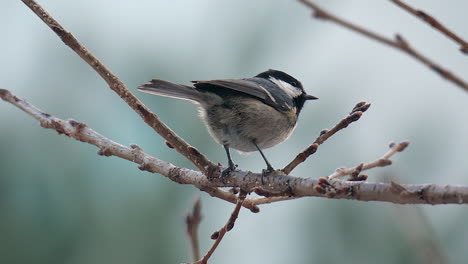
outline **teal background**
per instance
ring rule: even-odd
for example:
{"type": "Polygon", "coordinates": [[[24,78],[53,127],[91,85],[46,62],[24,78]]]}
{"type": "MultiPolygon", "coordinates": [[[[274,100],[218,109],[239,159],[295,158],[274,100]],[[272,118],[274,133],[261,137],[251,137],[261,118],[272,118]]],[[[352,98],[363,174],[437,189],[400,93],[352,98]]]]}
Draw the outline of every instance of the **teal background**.
{"type": "MultiPolygon", "coordinates": [[[[302,81],[308,93],[321,99],[306,105],[295,133],[288,141],[265,152],[274,166],[280,168],[311,143],[322,129],[331,128],[362,99],[373,105],[361,119],[326,142],[316,154],[294,171],[294,176],[321,177],[331,174],[336,168],[371,161],[385,153],[389,141],[411,140],[410,148],[394,157],[392,166],[368,171],[371,183],[392,178],[404,183],[468,184],[468,94],[406,55],[327,22],[311,19],[309,10],[295,1],[242,0],[154,1],[83,0],[79,1],[44,0],[39,3],[104,63],[150,108],[177,133],[215,162],[225,163],[224,151],[209,136],[191,103],[139,93],[134,88],[154,77],[184,83],[193,80],[248,77],[270,68],[284,70],[302,81]]],[[[203,254],[212,245],[209,235],[227,221],[233,205],[211,197],[191,186],[179,185],[158,175],[140,171],[135,164],[115,157],[96,156],[97,148],[41,128],[35,120],[10,104],[0,101],[0,263],[178,263],[191,261],[190,248],[185,234],[184,217],[196,197],[201,197],[204,217],[200,227],[200,241],[203,254]]],[[[465,263],[467,256],[468,235],[466,206],[449,205],[427,206],[402,206],[385,203],[307,198],[262,206],[259,215],[242,210],[234,230],[225,237],[209,263],[465,263]]],[[[47,26],[20,1],[3,1],[0,5],[0,86],[29,101],[46,112],[63,119],[72,118],[85,123],[108,138],[125,145],[137,144],[150,154],[181,167],[195,168],[186,159],[167,148],[164,143],[106,84],[98,75],[61,41],[47,26]]],[[[387,1],[316,1],[334,13],[390,37],[399,32],[417,49],[464,79],[468,79],[468,60],[453,42],[387,1]]],[[[408,1],[437,18],[467,40],[466,17],[468,1],[408,1]]],[[[242,155],[235,153],[233,157],[242,169],[260,171],[264,165],[259,154],[242,155]]]]}

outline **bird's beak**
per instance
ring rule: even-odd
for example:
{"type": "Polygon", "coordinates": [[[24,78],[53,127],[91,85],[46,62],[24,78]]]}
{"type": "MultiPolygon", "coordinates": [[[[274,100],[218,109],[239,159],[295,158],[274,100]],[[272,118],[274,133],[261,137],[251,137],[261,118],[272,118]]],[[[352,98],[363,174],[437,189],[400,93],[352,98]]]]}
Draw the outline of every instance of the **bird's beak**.
{"type": "Polygon", "coordinates": [[[320,98],[311,95],[307,95],[307,93],[304,97],[305,100],[315,100],[320,98]]]}

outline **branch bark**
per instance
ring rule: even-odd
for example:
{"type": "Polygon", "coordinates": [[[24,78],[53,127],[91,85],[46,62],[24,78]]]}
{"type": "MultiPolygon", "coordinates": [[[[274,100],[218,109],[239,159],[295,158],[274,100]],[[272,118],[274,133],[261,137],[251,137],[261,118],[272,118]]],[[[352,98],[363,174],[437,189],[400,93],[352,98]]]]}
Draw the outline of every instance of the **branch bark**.
{"type": "MultiPolygon", "coordinates": [[[[243,190],[255,191],[266,196],[288,196],[296,198],[309,196],[318,197],[324,197],[336,199],[347,199],[363,201],[380,201],[401,204],[468,204],[468,186],[424,184],[370,183],[366,182],[331,180],[325,184],[322,179],[302,178],[286,175],[280,172],[264,178],[264,184],[261,183],[262,174],[239,170],[231,173],[224,179],[207,177],[201,172],[179,167],[146,154],[142,149],[135,145],[128,147],[117,143],[101,135],[82,123],[72,120],[62,120],[45,113],[34,106],[12,94],[8,90],[0,89],[0,97],[4,100],[11,103],[37,119],[42,127],[52,129],[71,138],[94,145],[99,148],[98,154],[105,156],[116,156],[138,164],[140,169],[160,174],[180,184],[191,184],[202,190],[220,187],[239,187],[243,190]]],[[[242,206],[249,205],[251,210],[258,211],[255,202],[246,198],[242,206]]],[[[223,191],[227,196],[218,197],[232,202],[229,198],[236,195],[223,191]]],[[[220,192],[213,192],[212,195],[220,192]]]]}

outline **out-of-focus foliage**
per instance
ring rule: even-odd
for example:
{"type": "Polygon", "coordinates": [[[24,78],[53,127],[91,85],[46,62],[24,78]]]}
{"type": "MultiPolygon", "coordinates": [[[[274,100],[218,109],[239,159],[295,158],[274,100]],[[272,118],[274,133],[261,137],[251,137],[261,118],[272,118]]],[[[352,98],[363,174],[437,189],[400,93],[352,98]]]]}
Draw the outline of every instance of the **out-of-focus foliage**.
{"type": "MultiPolygon", "coordinates": [[[[280,168],[311,142],[322,129],[331,127],[360,100],[371,102],[372,106],[362,119],[326,142],[314,156],[295,171],[294,175],[306,177],[326,176],[339,166],[351,166],[374,159],[385,152],[389,141],[408,139],[412,144],[405,152],[397,155],[391,167],[369,171],[371,181],[381,181],[385,176],[396,178],[405,183],[435,183],[468,184],[468,122],[468,94],[435,74],[407,56],[331,24],[311,19],[309,10],[294,1],[243,0],[153,1],[132,1],[92,0],[72,1],[42,0],[41,4],[97,56],[132,89],[153,77],[186,83],[191,80],[247,77],[270,68],[284,70],[301,80],[307,92],[321,98],[305,106],[296,133],[285,143],[266,152],[272,163],[280,168]]],[[[191,260],[183,219],[194,197],[201,195],[204,219],[200,229],[201,247],[204,253],[211,244],[209,235],[227,220],[233,205],[212,198],[193,187],[179,185],[161,177],[138,170],[135,164],[113,157],[108,158],[95,155],[96,148],[41,128],[34,119],[8,104],[0,101],[0,263],[177,263],[191,260]]],[[[242,211],[234,231],[229,233],[213,256],[212,263],[415,263],[430,240],[451,263],[461,263],[467,258],[468,229],[464,228],[468,214],[464,206],[399,206],[388,204],[310,198],[263,206],[259,214],[242,211]],[[401,209],[419,212],[420,220],[415,220],[401,209]]],[[[0,8],[4,11],[0,17],[0,87],[8,89],[51,114],[84,122],[102,134],[122,144],[136,143],[149,153],[180,166],[194,168],[189,162],[173,151],[125,105],[87,65],[67,47],[21,1],[2,1],[0,8]]],[[[398,32],[422,52],[466,79],[468,62],[453,43],[413,17],[385,1],[319,1],[333,12],[388,36],[398,32]]],[[[187,102],[141,94],[137,95],[179,134],[214,161],[224,163],[224,152],[210,137],[195,115],[196,107],[187,102]]],[[[416,3],[467,39],[465,17],[468,3],[464,1],[443,2],[433,0],[416,3]]],[[[233,154],[240,168],[259,171],[264,165],[259,155],[254,153],[249,156],[233,154]]]]}

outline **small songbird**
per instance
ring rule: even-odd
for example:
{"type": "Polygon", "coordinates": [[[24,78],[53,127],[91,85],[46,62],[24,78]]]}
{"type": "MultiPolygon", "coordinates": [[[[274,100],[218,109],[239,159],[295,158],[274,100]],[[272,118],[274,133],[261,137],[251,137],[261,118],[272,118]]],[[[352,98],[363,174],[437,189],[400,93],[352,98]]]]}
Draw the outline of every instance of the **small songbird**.
{"type": "Polygon", "coordinates": [[[230,148],[245,152],[259,151],[267,166],[262,175],[267,175],[274,170],[262,151],[264,149],[272,147],[286,140],[295,129],[300,112],[306,100],[313,100],[318,98],[307,94],[298,80],[284,72],[270,69],[251,78],[210,80],[206,81],[192,81],[194,87],[158,79],[154,79],[149,82],[138,87],[141,92],[187,100],[200,105],[200,117],[204,122],[210,134],[216,142],[224,146],[228,160],[228,167],[223,171],[222,176],[226,175],[230,172],[235,170],[236,166],[230,155],[230,148]]]}

